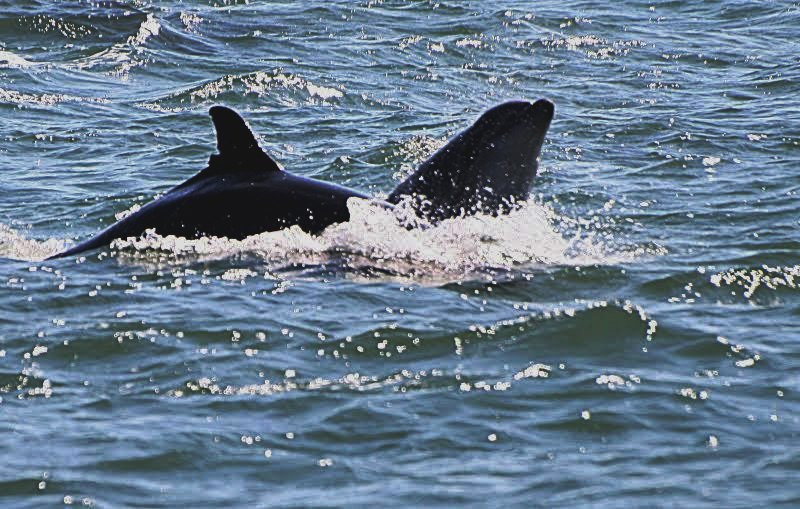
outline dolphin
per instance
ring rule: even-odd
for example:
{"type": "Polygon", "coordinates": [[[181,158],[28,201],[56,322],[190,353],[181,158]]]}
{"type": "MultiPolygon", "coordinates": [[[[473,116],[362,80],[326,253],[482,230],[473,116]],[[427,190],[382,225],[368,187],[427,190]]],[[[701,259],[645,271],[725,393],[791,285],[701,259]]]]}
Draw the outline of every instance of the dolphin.
{"type": "MultiPolygon", "coordinates": [[[[371,199],[365,193],[327,182],[288,173],[262,149],[245,121],[232,109],[220,105],[209,108],[217,137],[217,154],[211,155],[206,168],[161,196],[87,240],[49,258],[61,258],[106,246],[116,239],[138,237],[150,229],[163,236],[170,235],[188,238],[208,236],[242,239],[255,234],[283,229],[294,225],[311,234],[319,234],[329,225],[349,221],[347,202],[350,198],[371,199]]],[[[535,102],[511,101],[496,106],[483,113],[472,126],[457,135],[419,166],[417,170],[396,187],[381,204],[391,208],[407,200],[422,224],[435,224],[445,219],[482,213],[497,214],[510,210],[526,199],[538,168],[538,160],[543,142],[554,113],[554,104],[545,98],[535,102]]]]}

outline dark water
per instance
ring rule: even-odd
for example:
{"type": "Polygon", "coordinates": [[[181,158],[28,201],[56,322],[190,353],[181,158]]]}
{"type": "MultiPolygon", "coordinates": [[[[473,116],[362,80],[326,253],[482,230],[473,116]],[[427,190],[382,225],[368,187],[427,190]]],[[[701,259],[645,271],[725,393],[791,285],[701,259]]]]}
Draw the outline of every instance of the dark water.
{"type": "Polygon", "coordinates": [[[94,505],[104,507],[345,506],[799,506],[800,262],[800,106],[800,5],[796,2],[277,2],[0,2],[0,506],[94,505]],[[293,229],[235,242],[149,238],[76,259],[39,261],[76,239],[85,237],[202,169],[215,144],[207,107],[221,102],[243,112],[268,149],[292,171],[380,194],[484,109],[505,99],[549,97],[558,105],[530,206],[510,217],[461,220],[424,232],[407,231],[372,209],[353,209],[353,220],[313,238],[293,229]]]}

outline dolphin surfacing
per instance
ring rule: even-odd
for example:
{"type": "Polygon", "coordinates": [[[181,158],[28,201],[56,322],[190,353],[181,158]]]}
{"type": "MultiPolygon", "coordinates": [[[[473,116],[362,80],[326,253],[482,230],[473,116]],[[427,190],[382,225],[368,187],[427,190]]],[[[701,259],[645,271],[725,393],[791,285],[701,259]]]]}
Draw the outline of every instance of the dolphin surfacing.
{"type": "MultiPolygon", "coordinates": [[[[347,201],[351,197],[370,199],[368,195],[335,184],[290,174],[262,150],[248,125],[235,111],[223,106],[212,106],[210,112],[217,135],[217,154],[212,154],[207,167],[183,183],[87,240],[49,258],[60,258],[106,246],[114,240],[140,236],[150,229],[163,236],[171,235],[188,238],[211,236],[242,239],[255,234],[283,229],[294,225],[311,234],[321,233],[328,226],[350,220],[347,201]]],[[[484,213],[498,214],[508,210],[526,199],[537,170],[540,151],[554,112],[554,105],[544,98],[535,102],[515,101],[503,103],[484,112],[473,125],[453,138],[392,191],[384,203],[388,208],[409,199],[415,214],[424,222],[435,223],[448,218],[484,213]]]]}

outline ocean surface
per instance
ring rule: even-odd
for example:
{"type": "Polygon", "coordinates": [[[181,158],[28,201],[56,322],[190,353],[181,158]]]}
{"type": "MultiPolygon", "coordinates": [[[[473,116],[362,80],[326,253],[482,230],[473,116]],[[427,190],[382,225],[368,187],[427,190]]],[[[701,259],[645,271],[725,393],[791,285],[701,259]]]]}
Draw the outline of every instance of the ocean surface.
{"type": "Polygon", "coordinates": [[[79,1],[0,1],[0,507],[199,507],[540,507],[799,507],[800,503],[800,3],[787,1],[623,2],[556,1],[79,1]],[[43,262],[44,258],[89,236],[201,170],[216,147],[208,107],[221,103],[242,112],[269,152],[293,173],[336,182],[381,196],[482,111],[507,99],[550,98],[557,106],[529,204],[508,216],[456,219],[427,230],[406,230],[387,212],[354,202],[351,220],[314,237],[293,228],[239,240],[146,237],[75,257],[43,262]]]}

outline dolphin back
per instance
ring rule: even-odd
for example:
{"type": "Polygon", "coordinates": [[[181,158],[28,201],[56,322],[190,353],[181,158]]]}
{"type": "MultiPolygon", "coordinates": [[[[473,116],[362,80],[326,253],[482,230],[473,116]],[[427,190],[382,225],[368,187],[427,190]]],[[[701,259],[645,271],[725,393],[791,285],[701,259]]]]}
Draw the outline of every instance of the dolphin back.
{"type": "MultiPolygon", "coordinates": [[[[217,153],[210,157],[208,167],[153,201],[89,239],[53,257],[59,258],[106,246],[116,239],[138,237],[150,229],[163,236],[171,235],[188,238],[211,236],[241,239],[259,233],[278,230],[296,225],[306,232],[317,234],[332,224],[349,221],[347,201],[351,197],[368,198],[359,192],[329,183],[287,173],[263,150],[247,124],[235,111],[222,106],[213,106],[210,111],[217,135],[217,153]]],[[[511,101],[487,110],[472,126],[456,136],[426,161],[388,196],[387,203],[398,204],[410,198],[415,214],[429,222],[478,213],[502,213],[526,198],[538,168],[538,156],[554,110],[550,101],[540,100],[535,102],[511,101]]]]}

